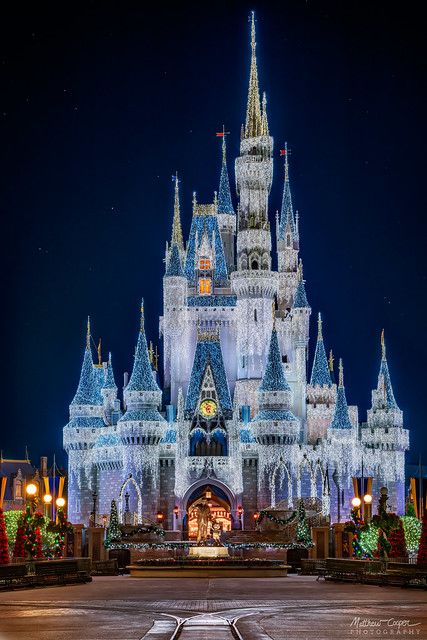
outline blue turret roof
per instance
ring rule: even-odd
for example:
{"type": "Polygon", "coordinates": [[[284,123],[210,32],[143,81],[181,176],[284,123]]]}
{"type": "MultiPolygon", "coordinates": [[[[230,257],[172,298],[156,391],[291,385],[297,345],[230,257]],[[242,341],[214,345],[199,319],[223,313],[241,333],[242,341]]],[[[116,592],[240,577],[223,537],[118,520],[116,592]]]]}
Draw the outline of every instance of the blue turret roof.
{"type": "Polygon", "coordinates": [[[290,387],[285,377],[280,350],[278,342],[277,332],[274,326],[273,328],[271,336],[266,368],[263,377],[260,387],[259,387],[261,391],[289,391],[290,387]]]}
{"type": "Polygon", "coordinates": [[[103,405],[103,400],[101,392],[105,380],[104,369],[102,365],[98,364],[93,366],[93,382],[94,380],[93,389],[93,405],[103,405]]]}
{"type": "Polygon", "coordinates": [[[223,131],[222,159],[222,163],[218,199],[218,214],[226,214],[235,215],[231,197],[230,187],[226,159],[226,149],[225,134],[223,131]]]}
{"type": "Polygon", "coordinates": [[[91,350],[89,345],[85,348],[78,387],[75,395],[71,403],[73,405],[94,405],[94,388],[93,365],[91,350]]]}
{"type": "Polygon", "coordinates": [[[302,278],[301,278],[297,286],[294,297],[293,304],[293,308],[309,308],[309,304],[307,298],[304,282],[302,278]]]}
{"type": "Polygon", "coordinates": [[[154,379],[149,358],[147,342],[144,327],[144,318],[143,301],[142,299],[141,308],[141,326],[139,334],[135,353],[133,370],[128,384],[125,391],[160,391],[159,387],[154,379]]]}
{"type": "Polygon", "coordinates": [[[393,409],[397,409],[398,407],[394,395],[387,361],[386,356],[386,351],[384,333],[384,329],[381,334],[381,339],[382,355],[379,374],[379,377],[382,376],[384,381],[385,397],[386,403],[388,408],[393,409]]]}
{"type": "Polygon", "coordinates": [[[210,365],[220,406],[223,412],[232,410],[232,405],[228,382],[224,365],[219,337],[206,333],[202,332],[199,336],[196,348],[186,399],[185,410],[193,412],[196,410],[197,404],[200,394],[202,383],[207,366],[210,365]]]}
{"type": "Polygon", "coordinates": [[[296,231],[295,223],[289,179],[289,168],[288,159],[287,142],[285,145],[285,174],[284,185],[280,218],[278,240],[284,240],[286,227],[288,224],[292,233],[296,231]]]}
{"type": "Polygon", "coordinates": [[[109,355],[109,359],[106,370],[104,383],[102,387],[104,389],[117,389],[117,386],[115,382],[114,374],[113,370],[111,356],[111,352],[109,355]]]}
{"type": "Polygon", "coordinates": [[[310,385],[326,385],[330,386],[332,384],[329,366],[325,350],[323,339],[321,314],[319,312],[318,325],[318,334],[310,381],[310,385]]]}
{"type": "Polygon", "coordinates": [[[343,382],[343,373],[342,362],[340,358],[340,379],[337,394],[334,416],[331,425],[331,429],[352,429],[352,425],[349,416],[348,407],[346,398],[345,389],[343,382]]]}
{"type": "Polygon", "coordinates": [[[214,281],[216,285],[226,284],[228,279],[228,275],[223,246],[218,224],[218,220],[216,215],[193,215],[188,245],[184,271],[190,283],[195,284],[196,236],[197,236],[198,249],[202,242],[205,232],[209,240],[213,238],[215,254],[214,277],[214,281]]]}
{"type": "Polygon", "coordinates": [[[168,276],[178,276],[183,277],[184,273],[182,268],[181,259],[178,247],[176,243],[173,243],[171,248],[170,253],[169,259],[165,275],[168,276]]]}

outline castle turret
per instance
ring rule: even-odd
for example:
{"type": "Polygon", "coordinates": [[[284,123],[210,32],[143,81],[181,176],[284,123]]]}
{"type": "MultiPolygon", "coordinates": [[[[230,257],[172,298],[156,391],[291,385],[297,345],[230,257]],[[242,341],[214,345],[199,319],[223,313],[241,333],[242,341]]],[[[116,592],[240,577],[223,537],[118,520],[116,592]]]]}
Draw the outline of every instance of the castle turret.
{"type": "Polygon", "coordinates": [[[330,425],[329,432],[333,438],[346,434],[351,435],[353,430],[353,426],[350,419],[346,396],[344,384],[343,371],[343,365],[340,357],[339,364],[339,383],[337,391],[335,410],[332,421],[330,425]]]}
{"type": "Polygon", "coordinates": [[[166,430],[167,422],[158,411],[162,398],[162,393],[154,377],[149,358],[148,349],[144,325],[144,306],[142,300],[140,327],[136,348],[132,373],[124,392],[126,411],[119,421],[119,432],[124,449],[123,468],[125,479],[131,474],[142,493],[142,508],[146,515],[154,515],[157,506],[158,490],[158,466],[159,444],[166,430]]]}
{"type": "Polygon", "coordinates": [[[166,403],[176,404],[178,389],[188,381],[189,372],[189,364],[187,360],[180,357],[180,352],[175,348],[177,344],[181,344],[184,349],[188,349],[187,310],[187,299],[188,291],[187,280],[183,268],[185,256],[180,217],[179,192],[179,186],[178,175],[176,175],[175,182],[174,209],[171,244],[166,253],[166,269],[163,281],[163,316],[160,323],[160,329],[164,339],[163,355],[164,359],[164,383],[166,403]]]}
{"type": "MultiPolygon", "coordinates": [[[[268,199],[271,188],[273,171],[273,139],[269,136],[265,99],[261,110],[258,80],[254,15],[252,11],[251,28],[251,62],[246,119],[240,146],[240,155],[236,160],[235,170],[237,191],[239,196],[237,241],[237,270],[231,274],[232,289],[237,296],[238,322],[238,377],[240,381],[260,380],[264,369],[272,327],[271,304],[278,287],[278,275],[271,271],[271,237],[268,213],[268,199]]],[[[257,386],[247,382],[238,383],[238,397],[246,397],[251,403],[256,401],[254,394],[257,386]]]]}
{"type": "Polygon", "coordinates": [[[234,252],[236,228],[236,217],[232,202],[227,166],[226,153],[226,133],[223,126],[222,139],[222,160],[220,180],[218,195],[218,222],[224,250],[228,273],[230,274],[235,268],[235,257],[234,252]]]}
{"type": "Polygon", "coordinates": [[[117,387],[114,376],[111,353],[109,353],[108,362],[103,362],[104,380],[101,389],[104,405],[105,418],[107,423],[114,425],[116,424],[121,415],[120,408],[120,401],[117,397],[117,387]]]}
{"type": "Polygon", "coordinates": [[[285,143],[285,161],[284,184],[280,220],[277,225],[277,241],[279,284],[278,302],[279,306],[279,312],[283,315],[286,309],[291,309],[293,300],[298,283],[298,267],[299,235],[298,228],[296,223],[293,209],[289,178],[289,167],[287,143],[285,143]]]}
{"type": "Polygon", "coordinates": [[[309,443],[316,444],[317,440],[326,436],[328,426],[331,422],[334,414],[334,409],[337,389],[335,384],[332,383],[330,367],[326,355],[323,337],[322,319],[320,312],[318,315],[318,331],[317,340],[310,381],[307,387],[307,438],[309,443]]]}

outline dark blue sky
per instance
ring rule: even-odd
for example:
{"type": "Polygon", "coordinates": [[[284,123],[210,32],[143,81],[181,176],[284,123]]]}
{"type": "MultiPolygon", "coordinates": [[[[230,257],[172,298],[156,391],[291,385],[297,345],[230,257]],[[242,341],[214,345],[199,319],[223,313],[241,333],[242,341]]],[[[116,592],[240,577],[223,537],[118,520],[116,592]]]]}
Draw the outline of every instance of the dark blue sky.
{"type": "Polygon", "coordinates": [[[141,295],[145,296],[148,336],[156,341],[161,307],[164,246],[170,235],[172,212],[172,173],[177,169],[182,177],[183,224],[188,234],[193,189],[201,201],[210,201],[218,185],[220,152],[215,133],[224,124],[229,132],[229,165],[234,181],[233,161],[238,152],[240,123],[244,120],[249,58],[247,14],[252,7],[257,11],[258,55],[261,87],[267,91],[270,129],[276,141],[275,181],[270,201],[271,220],[281,201],[282,170],[278,152],[286,139],[291,149],[291,183],[295,208],[300,212],[304,272],[313,315],[322,310],[326,345],[344,359],[348,401],[358,404],[363,421],[378,374],[380,329],[385,326],[389,362],[395,394],[411,433],[413,460],[422,449],[427,462],[425,411],[426,313],[425,206],[425,52],[420,9],[386,2],[310,2],[290,0],[255,6],[234,3],[158,5],[144,10],[141,3],[37,3],[31,8],[2,8],[0,17],[1,87],[0,93],[2,254],[2,423],[0,443],[4,456],[21,456],[27,443],[32,457],[62,451],[62,430],[79,375],[87,313],[92,316],[94,337],[102,336],[105,350],[112,350],[117,382],[121,384],[123,371],[131,369],[141,295]]]}

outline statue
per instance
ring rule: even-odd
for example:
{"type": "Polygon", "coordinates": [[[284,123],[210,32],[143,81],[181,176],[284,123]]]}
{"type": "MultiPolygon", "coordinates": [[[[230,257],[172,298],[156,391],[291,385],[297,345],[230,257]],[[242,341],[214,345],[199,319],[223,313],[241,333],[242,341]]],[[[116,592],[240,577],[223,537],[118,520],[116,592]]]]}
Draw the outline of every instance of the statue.
{"type": "Polygon", "coordinates": [[[220,522],[215,519],[212,520],[211,530],[213,541],[214,539],[215,546],[222,546],[220,539],[221,534],[222,530],[222,526],[220,522]]]}
{"type": "Polygon", "coordinates": [[[198,526],[197,539],[197,543],[204,542],[208,539],[209,531],[209,523],[211,519],[211,515],[210,508],[206,499],[207,498],[201,498],[194,506],[197,510],[197,522],[198,526]]]}

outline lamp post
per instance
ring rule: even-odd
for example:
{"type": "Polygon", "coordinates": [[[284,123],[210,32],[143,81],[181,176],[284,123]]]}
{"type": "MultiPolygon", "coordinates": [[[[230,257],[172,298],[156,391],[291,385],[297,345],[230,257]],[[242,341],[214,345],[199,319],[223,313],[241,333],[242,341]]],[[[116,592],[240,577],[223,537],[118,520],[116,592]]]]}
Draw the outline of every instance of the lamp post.
{"type": "Polygon", "coordinates": [[[49,509],[52,504],[52,499],[53,501],[52,495],[48,494],[46,494],[43,496],[44,508],[44,513],[45,517],[49,517],[49,509]]]}
{"type": "Polygon", "coordinates": [[[35,510],[37,501],[37,497],[36,497],[38,489],[36,484],[32,483],[31,483],[26,486],[27,501],[30,506],[31,512],[32,514],[35,510]]]}

